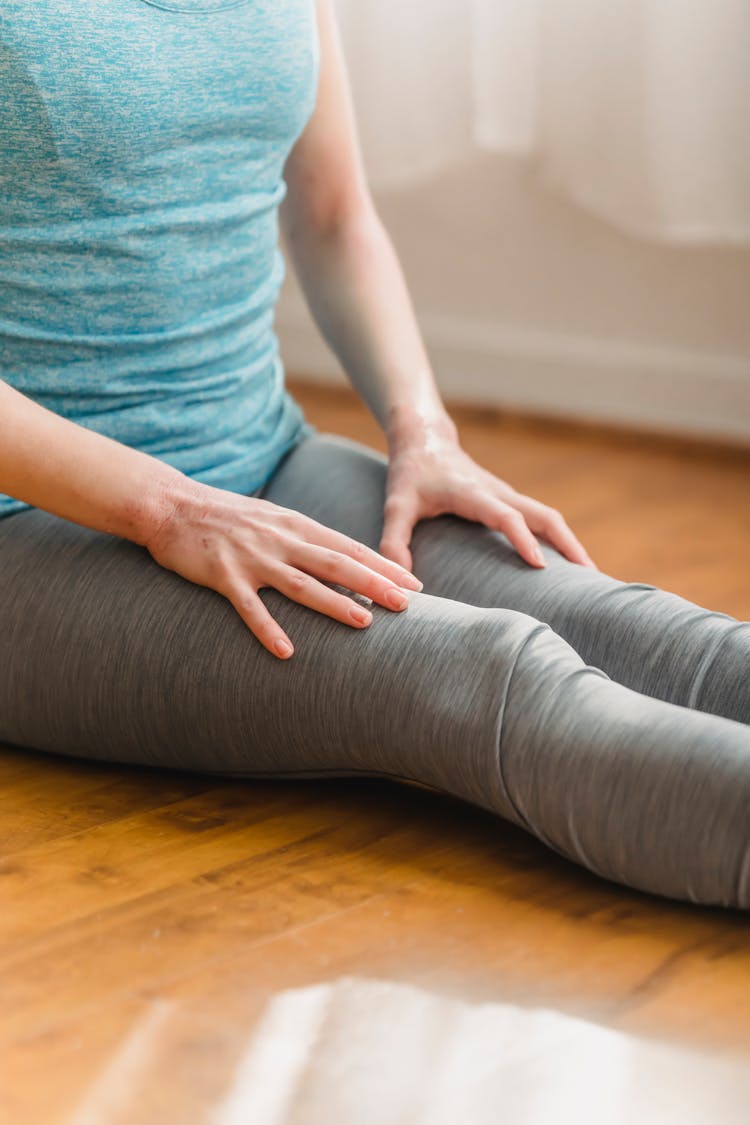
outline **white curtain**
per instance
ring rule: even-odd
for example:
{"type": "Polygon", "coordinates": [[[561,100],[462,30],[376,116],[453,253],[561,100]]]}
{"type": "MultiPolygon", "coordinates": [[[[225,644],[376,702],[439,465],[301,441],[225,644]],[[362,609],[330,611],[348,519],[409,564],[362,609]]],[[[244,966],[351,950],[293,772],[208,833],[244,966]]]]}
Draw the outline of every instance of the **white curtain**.
{"type": "Polygon", "coordinates": [[[593,213],[636,235],[677,243],[750,243],[750,0],[335,0],[370,180],[374,187],[398,186],[429,177],[480,148],[534,161],[550,184],[593,213]]]}

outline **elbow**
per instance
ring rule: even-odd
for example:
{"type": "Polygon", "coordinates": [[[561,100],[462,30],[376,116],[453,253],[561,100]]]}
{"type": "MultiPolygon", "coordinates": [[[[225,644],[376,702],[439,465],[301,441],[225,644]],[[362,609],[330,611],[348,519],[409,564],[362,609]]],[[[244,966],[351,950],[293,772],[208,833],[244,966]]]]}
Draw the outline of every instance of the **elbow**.
{"type": "Polygon", "coordinates": [[[283,202],[280,209],[280,219],[285,239],[290,246],[312,237],[327,241],[339,237],[348,231],[374,229],[382,224],[368,186],[364,184],[347,187],[344,191],[322,193],[316,197],[306,199],[303,205],[296,205],[288,196],[283,202]]]}

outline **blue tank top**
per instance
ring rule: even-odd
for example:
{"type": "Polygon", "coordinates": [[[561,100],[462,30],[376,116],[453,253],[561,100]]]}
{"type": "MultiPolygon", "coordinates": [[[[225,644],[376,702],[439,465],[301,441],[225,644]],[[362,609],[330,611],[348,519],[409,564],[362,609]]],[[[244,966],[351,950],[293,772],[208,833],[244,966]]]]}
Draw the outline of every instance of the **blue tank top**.
{"type": "MultiPolygon", "coordinates": [[[[285,453],[314,429],[286,390],[273,312],[286,267],[278,242],[278,206],[287,191],[282,174],[287,155],[314,110],[320,62],[314,0],[1,0],[0,25],[0,379],[56,413],[169,463],[195,479],[244,494],[266,482],[285,453]]],[[[0,495],[0,517],[29,506],[0,495]]]]}

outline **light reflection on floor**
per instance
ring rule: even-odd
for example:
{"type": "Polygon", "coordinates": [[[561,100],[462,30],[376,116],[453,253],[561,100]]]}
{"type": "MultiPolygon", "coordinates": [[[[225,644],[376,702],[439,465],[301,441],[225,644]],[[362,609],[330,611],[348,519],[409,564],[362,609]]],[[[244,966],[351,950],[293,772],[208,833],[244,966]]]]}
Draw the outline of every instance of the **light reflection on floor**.
{"type": "MultiPolygon", "coordinates": [[[[269,1000],[214,1105],[195,1106],[190,1125],[200,1121],[218,1125],[500,1125],[594,1125],[747,1125],[750,1100],[750,1060],[737,1056],[706,1053],[624,1033],[553,1010],[498,1003],[469,1003],[400,983],[345,976],[333,982],[282,991],[269,1000]]],[[[151,1119],[139,1095],[163,1067],[159,1049],[172,1024],[181,1025],[184,1015],[177,1004],[156,1000],[129,1031],[65,1125],[135,1125],[151,1119]]],[[[162,1110],[169,1108],[168,1074],[161,1075],[162,1110]]]]}
{"type": "Polygon", "coordinates": [[[332,1122],[362,1125],[496,1125],[499,1121],[538,1125],[578,1125],[581,1121],[623,1125],[630,1123],[747,1125],[750,1100],[750,1065],[742,1059],[707,1055],[635,1037],[554,1011],[494,1003],[470,1004],[399,984],[345,977],[335,983],[282,992],[271,1000],[235,1072],[232,1086],[211,1119],[217,1125],[328,1125],[332,1122]]]}

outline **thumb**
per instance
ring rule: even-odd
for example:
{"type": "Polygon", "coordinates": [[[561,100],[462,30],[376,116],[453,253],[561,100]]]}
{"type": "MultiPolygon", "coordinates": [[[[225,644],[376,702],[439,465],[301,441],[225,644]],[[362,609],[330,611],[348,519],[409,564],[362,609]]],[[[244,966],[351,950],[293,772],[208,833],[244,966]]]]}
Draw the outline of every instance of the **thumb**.
{"type": "Polygon", "coordinates": [[[409,570],[412,568],[412,558],[409,546],[414,526],[417,521],[418,515],[415,502],[400,495],[387,498],[384,509],[385,517],[383,531],[379,546],[379,553],[409,570]]]}

